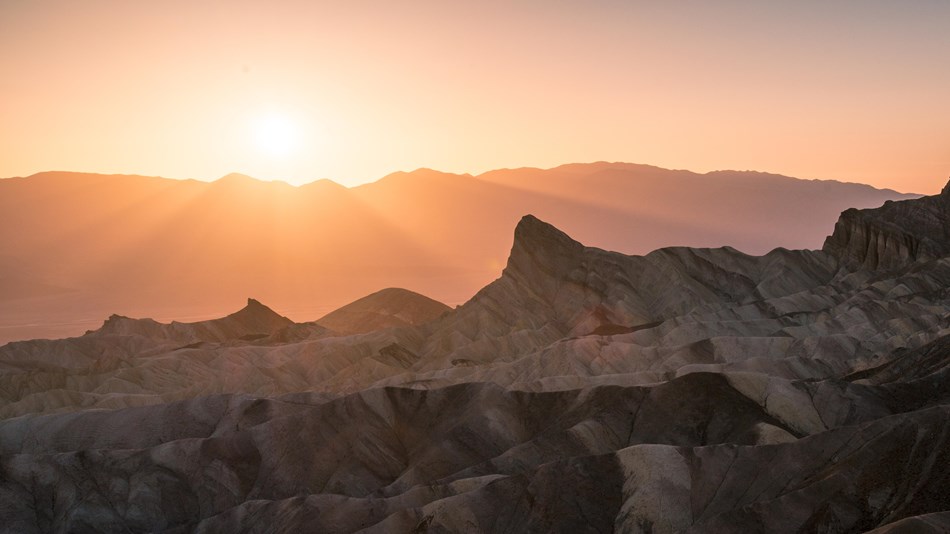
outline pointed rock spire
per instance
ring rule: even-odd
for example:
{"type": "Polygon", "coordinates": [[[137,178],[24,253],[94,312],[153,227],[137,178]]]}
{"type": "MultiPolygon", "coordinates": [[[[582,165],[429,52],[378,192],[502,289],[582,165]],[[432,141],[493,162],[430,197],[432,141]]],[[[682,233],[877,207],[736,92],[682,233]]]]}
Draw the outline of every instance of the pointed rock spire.
{"type": "Polygon", "coordinates": [[[514,234],[514,241],[506,269],[507,272],[518,271],[523,272],[529,275],[541,272],[552,273],[573,269],[585,247],[557,228],[529,214],[524,216],[517,225],[514,234]]]}
{"type": "Polygon", "coordinates": [[[246,306],[240,310],[222,319],[216,321],[227,321],[229,320],[242,322],[244,326],[266,332],[282,327],[294,324],[291,320],[279,314],[257,300],[252,298],[248,298],[246,306]]]}
{"type": "Polygon", "coordinates": [[[529,214],[522,217],[515,230],[514,237],[514,248],[522,247],[532,250],[541,250],[550,251],[560,254],[566,253],[573,254],[582,251],[585,247],[554,226],[539,219],[529,214]]]}

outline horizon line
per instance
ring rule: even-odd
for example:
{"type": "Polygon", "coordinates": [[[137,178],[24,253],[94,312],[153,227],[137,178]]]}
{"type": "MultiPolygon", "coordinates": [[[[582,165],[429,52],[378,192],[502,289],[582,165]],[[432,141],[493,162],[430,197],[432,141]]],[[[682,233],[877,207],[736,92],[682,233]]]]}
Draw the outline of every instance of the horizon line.
{"type": "Polygon", "coordinates": [[[719,173],[754,174],[802,181],[835,183],[866,186],[881,191],[890,191],[898,194],[911,195],[927,195],[913,191],[899,191],[890,187],[878,187],[864,182],[817,178],[803,178],[775,172],[752,169],[716,169],[703,172],[687,169],[662,167],[657,165],[624,161],[614,161],[598,160],[589,162],[568,162],[549,167],[524,166],[516,167],[502,167],[475,174],[467,172],[450,172],[423,166],[410,170],[397,170],[386,174],[376,179],[351,185],[347,185],[331,178],[320,178],[300,183],[293,183],[281,178],[260,178],[238,171],[233,171],[212,179],[188,177],[178,177],[122,172],[93,172],[70,170],[45,170],[22,176],[0,177],[1,180],[27,179],[46,174],[75,174],[101,176],[120,176],[182,181],[193,181],[205,183],[215,183],[227,179],[244,178],[258,182],[283,184],[293,188],[301,188],[319,183],[328,182],[348,190],[378,183],[387,178],[398,175],[408,175],[423,172],[430,172],[448,176],[479,178],[489,174],[510,171],[551,171],[570,166],[583,166],[610,165],[651,168],[671,172],[684,172],[699,176],[707,176],[719,173]]]}

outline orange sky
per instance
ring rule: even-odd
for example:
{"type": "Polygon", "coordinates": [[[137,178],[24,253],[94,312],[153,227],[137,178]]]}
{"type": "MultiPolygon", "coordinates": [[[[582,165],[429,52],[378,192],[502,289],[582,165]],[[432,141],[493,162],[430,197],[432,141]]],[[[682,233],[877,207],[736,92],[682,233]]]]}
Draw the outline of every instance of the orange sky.
{"type": "Polygon", "coordinates": [[[239,1],[8,0],[0,3],[0,176],[26,175],[52,169],[214,179],[231,171],[299,183],[326,177],[348,185],[374,180],[393,171],[426,167],[459,172],[601,160],[638,162],[690,170],[755,169],[806,178],[837,179],[924,193],[938,192],[950,173],[950,2],[937,0],[802,2],[651,2],[607,0],[367,2],[239,1]]]}

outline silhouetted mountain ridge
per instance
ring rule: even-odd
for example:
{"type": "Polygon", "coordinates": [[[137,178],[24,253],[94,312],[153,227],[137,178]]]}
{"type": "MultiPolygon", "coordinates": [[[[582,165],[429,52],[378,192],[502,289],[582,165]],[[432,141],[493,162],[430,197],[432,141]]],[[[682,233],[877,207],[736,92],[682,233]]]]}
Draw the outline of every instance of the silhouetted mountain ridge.
{"type": "Polygon", "coordinates": [[[668,246],[718,247],[725,245],[750,253],[763,253],[779,245],[788,249],[817,248],[843,208],[872,207],[908,196],[854,184],[806,181],[754,173],[695,173],[622,163],[569,164],[552,169],[497,170],[477,176],[443,173],[429,169],[392,174],[376,182],[348,189],[326,179],[298,187],[258,180],[236,173],[212,182],[118,175],[99,175],[56,172],[0,181],[0,236],[5,260],[0,263],[0,280],[23,280],[15,292],[0,293],[0,341],[32,337],[74,335],[96,326],[107,313],[163,318],[220,316],[239,297],[250,293],[297,321],[313,319],[384,286],[407,287],[453,305],[461,304],[498,275],[506,261],[512,228],[525,213],[531,213],[590,245],[637,255],[668,246]]]}

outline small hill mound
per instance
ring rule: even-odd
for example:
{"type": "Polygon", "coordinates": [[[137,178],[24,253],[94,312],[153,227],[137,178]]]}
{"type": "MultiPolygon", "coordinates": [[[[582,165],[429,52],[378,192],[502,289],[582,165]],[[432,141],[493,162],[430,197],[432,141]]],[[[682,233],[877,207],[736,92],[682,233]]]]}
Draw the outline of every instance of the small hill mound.
{"type": "Polygon", "coordinates": [[[434,320],[451,309],[444,304],[415,292],[400,288],[387,288],[359,299],[332,312],[317,320],[317,324],[341,334],[348,335],[369,332],[386,328],[419,325],[434,320]]]}

